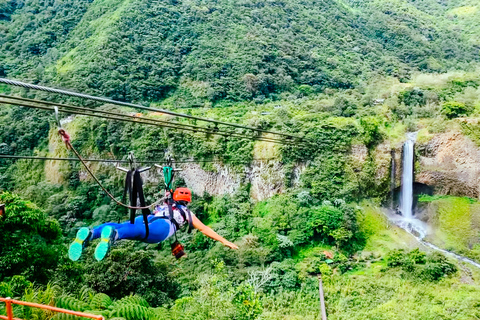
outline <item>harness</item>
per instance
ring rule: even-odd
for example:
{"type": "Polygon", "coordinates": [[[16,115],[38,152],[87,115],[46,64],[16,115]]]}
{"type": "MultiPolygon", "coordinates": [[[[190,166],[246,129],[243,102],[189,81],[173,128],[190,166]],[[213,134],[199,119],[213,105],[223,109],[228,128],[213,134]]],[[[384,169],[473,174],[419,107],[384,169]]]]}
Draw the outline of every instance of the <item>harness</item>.
{"type": "MultiPolygon", "coordinates": [[[[174,227],[174,231],[175,241],[177,241],[176,232],[181,229],[180,224],[175,220],[174,213],[174,209],[179,211],[184,221],[188,222],[187,232],[191,233],[193,229],[192,218],[192,213],[188,208],[182,209],[180,205],[174,201],[172,197],[173,189],[172,187],[174,179],[175,170],[170,166],[162,167],[165,181],[165,189],[169,194],[165,201],[168,211],[166,215],[162,216],[158,216],[154,217],[149,220],[148,217],[151,213],[149,209],[142,209],[142,213],[145,227],[145,236],[142,240],[147,239],[149,235],[149,224],[159,219],[164,219],[169,220],[174,227]]],[[[144,207],[145,201],[143,190],[143,182],[140,175],[140,170],[136,169],[132,169],[127,172],[125,181],[124,196],[124,200],[127,194],[129,195],[130,203],[132,207],[137,205],[137,201],[140,202],[140,206],[144,207]]],[[[136,209],[130,209],[129,217],[131,225],[135,223],[136,209]]]]}
{"type": "MultiPolygon", "coordinates": [[[[145,200],[143,190],[143,182],[140,175],[140,171],[137,169],[132,169],[127,172],[125,181],[124,196],[124,200],[128,192],[131,207],[135,207],[137,205],[137,201],[140,202],[140,207],[145,207],[145,200]]],[[[148,217],[151,213],[148,208],[143,208],[142,212],[145,228],[145,236],[142,240],[148,239],[149,234],[149,226],[148,217]]],[[[130,223],[134,225],[136,213],[136,209],[131,208],[129,216],[130,216],[130,223]]]]}
{"type": "Polygon", "coordinates": [[[191,211],[186,207],[186,212],[174,201],[172,196],[173,192],[173,187],[172,189],[174,179],[175,171],[172,167],[167,165],[163,167],[164,178],[165,182],[165,189],[169,195],[165,201],[167,205],[168,209],[168,216],[160,217],[158,218],[169,219],[174,226],[175,230],[174,234],[176,240],[176,233],[180,228],[179,224],[174,218],[174,212],[173,205],[179,211],[184,221],[188,221],[188,227],[187,232],[190,234],[193,228],[191,211]]]}

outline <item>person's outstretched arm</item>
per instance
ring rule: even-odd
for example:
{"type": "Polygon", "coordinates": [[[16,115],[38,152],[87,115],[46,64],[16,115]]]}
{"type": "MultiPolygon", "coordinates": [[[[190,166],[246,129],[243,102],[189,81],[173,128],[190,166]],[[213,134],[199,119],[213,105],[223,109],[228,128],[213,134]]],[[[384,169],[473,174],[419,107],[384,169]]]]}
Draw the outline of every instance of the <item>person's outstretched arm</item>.
{"type": "Polygon", "coordinates": [[[226,240],[226,239],[219,235],[209,227],[205,225],[192,213],[192,225],[201,232],[208,237],[220,242],[224,245],[232,249],[238,249],[238,246],[233,243],[226,240]]]}

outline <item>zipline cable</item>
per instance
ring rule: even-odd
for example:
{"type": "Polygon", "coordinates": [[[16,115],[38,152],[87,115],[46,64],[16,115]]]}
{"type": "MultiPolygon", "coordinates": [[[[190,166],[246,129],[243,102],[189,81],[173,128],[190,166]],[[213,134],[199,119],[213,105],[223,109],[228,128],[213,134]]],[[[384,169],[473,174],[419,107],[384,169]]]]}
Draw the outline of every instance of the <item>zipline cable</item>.
{"type": "Polygon", "coordinates": [[[100,97],[59,89],[36,85],[8,79],[0,78],[0,83],[36,90],[65,95],[107,103],[130,107],[132,108],[145,110],[153,112],[157,112],[183,118],[212,123],[218,125],[222,125],[255,131],[259,133],[266,133],[285,137],[289,139],[299,140],[301,142],[305,141],[301,137],[274,131],[265,130],[252,127],[244,126],[233,123],[230,123],[217,120],[193,116],[170,111],[169,110],[153,108],[131,103],[118,101],[100,97]]]}
{"type": "Polygon", "coordinates": [[[73,146],[70,141],[70,136],[64,131],[66,130],[59,128],[58,132],[61,136],[67,147],[67,148],[71,149],[83,165],[87,171],[92,177],[100,187],[107,195],[110,198],[119,205],[129,209],[140,210],[147,209],[151,207],[155,206],[159,204],[165,200],[165,197],[163,197],[157,201],[147,206],[136,207],[125,204],[115,198],[102,184],[99,180],[90,169],[84,160],[73,146]]]}
{"type": "MultiPolygon", "coordinates": [[[[228,160],[222,161],[221,159],[217,160],[200,160],[202,159],[194,160],[180,160],[170,162],[176,164],[201,163],[244,163],[257,162],[279,160],[276,158],[263,158],[263,159],[241,160],[228,160]]],[[[79,158],[54,157],[34,156],[22,156],[12,155],[0,154],[0,159],[32,160],[53,161],[67,161],[80,162],[79,158]]],[[[114,163],[129,163],[130,161],[121,159],[117,160],[113,159],[82,159],[86,162],[114,163]]],[[[167,163],[167,161],[163,161],[141,160],[135,159],[136,163],[148,164],[152,164],[167,163]]]]}
{"type": "Polygon", "coordinates": [[[231,131],[221,131],[219,128],[216,132],[214,129],[187,124],[184,124],[176,122],[170,122],[161,120],[138,116],[124,114],[101,110],[62,104],[59,104],[46,101],[4,95],[0,94],[0,103],[1,103],[53,111],[55,107],[59,107],[59,111],[67,113],[83,115],[121,121],[151,125],[160,126],[169,128],[189,131],[222,136],[227,137],[236,137],[242,139],[246,139],[269,142],[287,145],[300,145],[294,141],[280,139],[262,136],[257,136],[247,135],[231,131]]]}
{"type": "Polygon", "coordinates": [[[168,122],[156,119],[142,117],[122,114],[100,110],[96,110],[80,107],[53,103],[44,101],[0,95],[0,103],[10,104],[14,105],[53,111],[55,106],[59,107],[60,111],[67,113],[84,115],[103,118],[112,120],[116,120],[137,123],[160,126],[174,129],[187,130],[196,133],[196,132],[219,135],[227,137],[232,136],[242,138],[277,143],[282,143],[285,141],[272,138],[243,135],[233,132],[226,132],[214,131],[207,128],[190,125],[186,125],[173,122],[168,122]],[[192,128],[184,128],[180,126],[189,126],[192,128]]]}

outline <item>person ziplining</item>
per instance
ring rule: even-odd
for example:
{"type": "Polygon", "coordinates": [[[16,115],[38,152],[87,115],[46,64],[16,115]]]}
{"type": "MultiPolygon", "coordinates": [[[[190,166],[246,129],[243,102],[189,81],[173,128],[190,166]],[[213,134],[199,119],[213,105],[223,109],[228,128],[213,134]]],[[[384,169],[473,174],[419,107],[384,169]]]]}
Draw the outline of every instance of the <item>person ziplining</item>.
{"type": "Polygon", "coordinates": [[[140,241],[148,243],[160,243],[173,236],[175,240],[172,244],[172,252],[177,259],[185,255],[183,247],[176,238],[176,232],[188,224],[189,233],[194,228],[213,239],[232,249],[238,249],[238,246],[222,237],[203,223],[186,207],[191,201],[192,194],[188,188],[178,188],[174,191],[172,187],[175,170],[170,166],[162,167],[165,180],[165,197],[153,204],[147,206],[144,199],[142,181],[139,173],[146,169],[138,169],[133,167],[133,154],[128,155],[131,162],[131,170],[119,168],[127,173],[124,195],[129,194],[130,206],[119,201],[105,189],[70,142],[70,136],[60,126],[57,108],[56,115],[59,128],[58,132],[68,149],[72,150],[77,157],[104,192],[119,205],[130,209],[130,221],[120,223],[108,222],[92,229],[85,227],[78,229],[75,240],[70,244],[68,253],[71,260],[76,261],[81,257],[83,250],[90,241],[100,238],[100,242],[97,244],[94,255],[96,260],[100,261],[104,259],[114,242],[123,239],[140,241]],[[135,217],[136,210],[142,210],[142,216],[135,217]],[[153,213],[150,211],[149,207],[154,207],[153,213]]]}
{"type": "MultiPolygon", "coordinates": [[[[202,223],[186,206],[191,202],[191,191],[187,188],[177,188],[173,194],[173,198],[174,204],[170,206],[166,203],[156,206],[152,214],[147,217],[149,230],[147,237],[145,225],[142,215],[136,218],[133,224],[128,221],[121,223],[105,223],[92,229],[84,227],[79,229],[75,239],[71,244],[69,248],[69,258],[74,261],[78,260],[81,256],[83,249],[90,241],[100,238],[100,241],[96,247],[94,255],[96,260],[101,261],[107,254],[112,245],[115,241],[124,239],[133,240],[139,240],[148,243],[160,243],[175,235],[176,231],[188,224],[195,228],[207,236],[219,242],[232,249],[238,249],[238,246],[222,237],[210,228],[202,223]],[[173,217],[169,216],[173,213],[173,217]]],[[[175,254],[174,249],[179,247],[176,240],[171,250],[175,254]]]]}

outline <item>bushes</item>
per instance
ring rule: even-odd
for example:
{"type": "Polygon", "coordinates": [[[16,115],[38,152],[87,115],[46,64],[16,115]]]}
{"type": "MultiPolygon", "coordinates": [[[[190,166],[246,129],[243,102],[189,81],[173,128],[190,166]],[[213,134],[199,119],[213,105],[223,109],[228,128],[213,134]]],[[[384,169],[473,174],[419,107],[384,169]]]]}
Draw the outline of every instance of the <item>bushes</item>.
{"type": "Polygon", "coordinates": [[[442,113],[449,119],[451,119],[462,116],[466,116],[470,114],[473,111],[472,108],[467,106],[463,103],[450,101],[451,102],[445,102],[442,106],[442,113]]]}
{"type": "Polygon", "coordinates": [[[358,187],[348,176],[347,171],[346,158],[343,154],[326,153],[317,157],[313,163],[306,169],[302,177],[302,181],[305,188],[311,189],[311,194],[320,200],[337,199],[344,199],[347,201],[352,201],[355,194],[354,192],[358,187]]]}
{"type": "Polygon", "coordinates": [[[416,278],[427,281],[437,281],[444,277],[451,275],[457,272],[457,267],[441,254],[436,252],[431,254],[426,254],[416,249],[409,252],[405,252],[402,250],[397,250],[390,252],[386,258],[387,266],[391,268],[399,268],[408,274],[416,278]]]}
{"type": "Polygon", "coordinates": [[[400,93],[399,98],[400,102],[406,104],[404,105],[412,107],[415,106],[424,106],[426,102],[426,96],[424,92],[420,89],[419,88],[415,88],[410,90],[404,91],[400,93]]]}
{"type": "Polygon", "coordinates": [[[176,297],[177,292],[175,280],[168,273],[169,269],[169,265],[155,262],[152,260],[153,256],[153,252],[134,247],[136,243],[131,240],[119,248],[113,249],[107,258],[100,262],[94,262],[92,252],[93,248],[89,248],[89,251],[85,254],[87,261],[83,261],[84,267],[84,274],[85,284],[96,291],[104,293],[114,298],[119,299],[130,294],[132,292],[142,295],[148,302],[154,306],[158,306],[168,302],[172,299],[176,297]]]}
{"type": "Polygon", "coordinates": [[[360,124],[363,129],[364,142],[366,146],[370,149],[382,142],[383,138],[383,134],[381,130],[382,123],[381,123],[380,119],[376,117],[371,116],[369,117],[365,117],[360,119],[360,124]]]}
{"type": "Polygon", "coordinates": [[[6,215],[0,218],[0,233],[2,236],[2,244],[0,248],[0,280],[6,277],[22,274],[30,281],[35,281],[41,283],[47,283],[65,251],[64,247],[59,243],[61,239],[61,232],[60,227],[57,221],[50,218],[33,204],[27,201],[21,200],[19,196],[7,192],[0,194],[0,201],[6,204],[6,215]]]}
{"type": "Polygon", "coordinates": [[[267,201],[266,205],[262,204],[257,205],[267,212],[265,216],[256,218],[254,233],[259,235],[260,239],[265,245],[284,258],[289,256],[288,246],[283,245],[288,238],[294,247],[310,243],[315,239],[330,245],[336,245],[342,250],[348,251],[361,248],[363,244],[363,235],[358,229],[358,224],[356,218],[356,209],[340,200],[335,200],[334,203],[326,201],[321,205],[301,205],[298,199],[291,196],[277,196],[267,201]],[[283,238],[285,234],[287,238],[283,238]]]}

